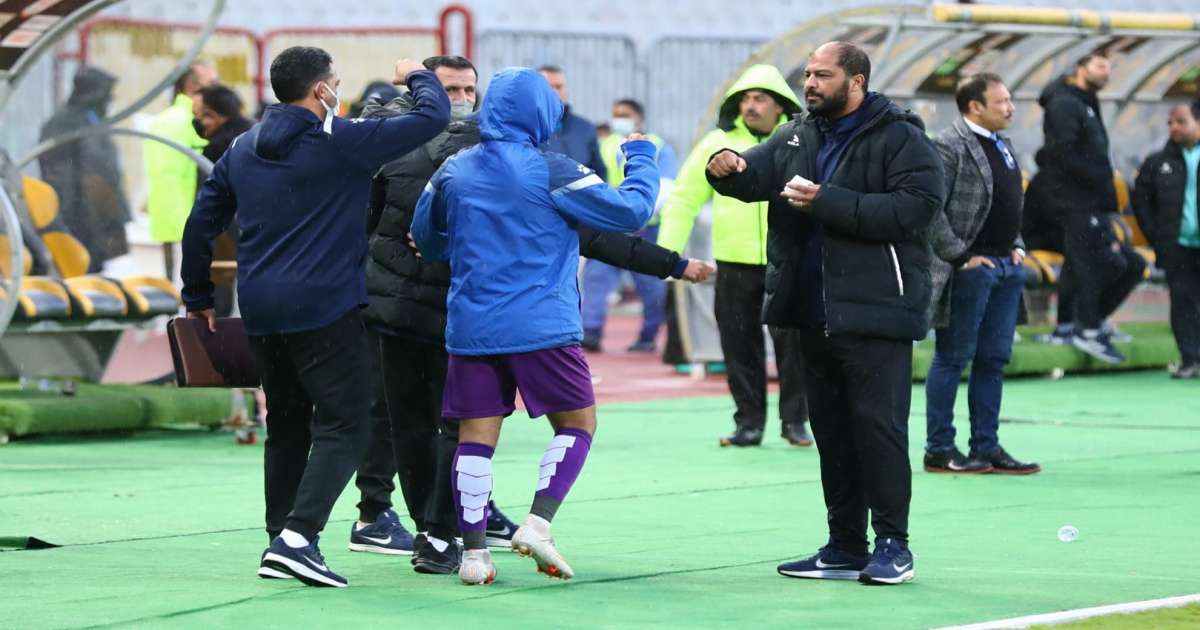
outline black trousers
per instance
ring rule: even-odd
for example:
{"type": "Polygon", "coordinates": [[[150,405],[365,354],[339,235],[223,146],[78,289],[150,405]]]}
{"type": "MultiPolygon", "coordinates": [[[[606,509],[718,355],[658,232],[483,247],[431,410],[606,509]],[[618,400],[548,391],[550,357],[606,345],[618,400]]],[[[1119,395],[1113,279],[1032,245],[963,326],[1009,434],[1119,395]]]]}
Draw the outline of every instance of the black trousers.
{"type": "Polygon", "coordinates": [[[1106,215],[1077,213],[1064,218],[1065,238],[1065,258],[1064,271],[1069,273],[1072,292],[1076,306],[1075,321],[1078,327],[1087,330],[1098,329],[1104,321],[1116,311],[1143,278],[1146,262],[1134,250],[1118,241],[1106,215]]]}
{"type": "Polygon", "coordinates": [[[369,365],[364,324],[357,308],[332,324],[316,330],[295,333],[250,337],[268,408],[264,464],[267,533],[273,538],[286,527],[312,540],[325,526],[334,504],[363,458],[369,435],[369,365]]]}
{"type": "Polygon", "coordinates": [[[1170,297],[1170,321],[1182,359],[1183,366],[1200,364],[1200,249],[1179,247],[1170,253],[1165,263],[1166,275],[1170,297]]]}
{"type": "Polygon", "coordinates": [[[398,474],[407,510],[418,531],[426,531],[439,539],[448,540],[457,535],[457,525],[449,474],[458,439],[458,424],[441,418],[442,396],[449,357],[443,345],[383,334],[379,336],[374,353],[381,366],[377,372],[379,397],[372,404],[383,412],[375,421],[371,447],[357,477],[357,484],[363,496],[359,506],[361,520],[372,522],[381,511],[391,508],[392,476],[398,474]]]}
{"type": "MultiPolygon", "coordinates": [[[[715,313],[729,386],[736,405],[734,420],[738,428],[765,429],[767,410],[767,378],[765,344],[762,328],[761,315],[765,292],[765,266],[718,262],[715,295],[715,313]]],[[[796,331],[771,327],[780,384],[779,415],[784,426],[807,421],[809,415],[803,376],[803,357],[796,349],[796,331]]]]}
{"type": "Polygon", "coordinates": [[[869,513],[876,538],[893,538],[907,544],[911,483],[907,426],[911,403],[912,379],[912,342],[852,336],[825,337],[821,331],[799,331],[804,362],[812,429],[818,448],[831,545],[855,554],[867,553],[867,518],[869,513]]]}
{"type": "Polygon", "coordinates": [[[395,489],[393,480],[397,472],[391,429],[384,392],[380,343],[380,334],[368,325],[367,332],[368,355],[370,364],[370,385],[371,389],[370,408],[370,437],[367,451],[354,481],[360,492],[360,501],[357,506],[359,511],[359,520],[368,523],[373,523],[381,513],[392,508],[392,494],[395,489]]]}

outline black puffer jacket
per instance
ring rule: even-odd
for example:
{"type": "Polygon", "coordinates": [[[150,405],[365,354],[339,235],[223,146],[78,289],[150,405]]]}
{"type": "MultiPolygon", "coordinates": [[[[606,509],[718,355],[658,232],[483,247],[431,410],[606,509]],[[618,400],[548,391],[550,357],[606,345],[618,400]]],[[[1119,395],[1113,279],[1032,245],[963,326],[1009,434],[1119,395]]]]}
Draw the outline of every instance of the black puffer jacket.
{"type": "Polygon", "coordinates": [[[1181,148],[1176,143],[1168,142],[1162,150],[1147,157],[1138,173],[1132,198],[1132,204],[1139,224],[1149,243],[1156,250],[1158,266],[1171,271],[1176,261],[1182,221],[1182,210],[1188,175],[1186,165],[1181,148]]]}
{"type": "Polygon", "coordinates": [[[786,327],[808,326],[804,316],[802,262],[804,237],[818,221],[824,233],[821,258],[826,326],[828,334],[852,334],[893,339],[921,339],[929,330],[928,306],[931,298],[931,250],[925,232],[935,212],[940,211],[945,193],[942,161],[926,135],[922,121],[913,113],[901,110],[886,98],[879,95],[867,102],[865,120],[849,142],[830,181],[822,186],[809,212],[791,207],[779,193],[795,174],[818,182],[817,155],[822,139],[817,120],[807,114],[779,127],[768,141],[745,152],[746,171],[723,179],[708,178],[718,192],[749,202],[769,200],[768,264],[763,323],[786,327]]]}
{"type": "Polygon", "coordinates": [[[1085,91],[1070,83],[1063,77],[1051,82],[1042,92],[1038,102],[1043,108],[1044,145],[1038,152],[1036,158],[1039,169],[1026,194],[1027,212],[1053,217],[1059,219],[1070,213],[1105,214],[1118,211],[1114,180],[1114,171],[1109,154],[1109,138],[1102,119],[1100,105],[1095,93],[1085,91]]]}
{"type": "MultiPolygon", "coordinates": [[[[373,180],[370,200],[368,228],[371,232],[366,274],[369,300],[366,318],[389,333],[434,343],[443,343],[446,323],[446,302],[450,279],[449,266],[443,263],[430,262],[416,256],[407,239],[416,205],[428,181],[446,159],[480,141],[479,125],[475,119],[450,122],[446,130],[422,147],[385,166],[373,180]]],[[[681,275],[686,263],[678,254],[632,235],[602,232],[579,226],[580,255],[629,270],[662,278],[681,275]]],[[[364,109],[363,117],[386,117],[402,114],[412,107],[411,97],[406,94],[385,105],[373,102],[364,109]]]]}

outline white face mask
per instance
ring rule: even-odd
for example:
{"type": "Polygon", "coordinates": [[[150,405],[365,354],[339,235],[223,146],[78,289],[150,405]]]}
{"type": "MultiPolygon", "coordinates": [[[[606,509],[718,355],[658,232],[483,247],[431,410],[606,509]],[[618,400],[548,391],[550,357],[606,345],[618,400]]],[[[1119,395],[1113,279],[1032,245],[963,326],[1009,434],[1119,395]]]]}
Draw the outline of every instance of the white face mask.
{"type": "Polygon", "coordinates": [[[632,118],[624,117],[615,117],[610,120],[610,128],[612,133],[619,136],[626,136],[637,131],[636,121],[632,118]]]}
{"type": "Polygon", "coordinates": [[[337,92],[331,88],[324,82],[319,82],[325,89],[334,96],[334,103],[331,107],[324,99],[319,97],[320,102],[325,109],[327,113],[323,126],[323,129],[326,134],[332,134],[332,126],[334,118],[340,110],[340,98],[337,92]]]}
{"type": "Polygon", "coordinates": [[[466,100],[460,101],[451,101],[450,106],[450,112],[451,120],[457,121],[465,119],[473,112],[474,104],[473,102],[466,100]]]}

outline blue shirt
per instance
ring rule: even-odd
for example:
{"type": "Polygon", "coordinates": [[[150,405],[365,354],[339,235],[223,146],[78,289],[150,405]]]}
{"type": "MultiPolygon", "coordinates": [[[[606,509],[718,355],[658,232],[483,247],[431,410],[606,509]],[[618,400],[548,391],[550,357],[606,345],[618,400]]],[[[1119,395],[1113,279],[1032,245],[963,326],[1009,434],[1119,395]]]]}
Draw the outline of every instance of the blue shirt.
{"type": "Polygon", "coordinates": [[[238,299],[246,330],[249,335],[285,334],[320,329],[366,303],[365,264],[367,252],[366,211],[371,178],[385,164],[426,143],[444,129],[449,121],[449,101],[434,72],[423,70],[409,74],[408,85],[417,103],[407,115],[369,120],[334,118],[330,134],[323,130],[323,120],[307,109],[287,104],[270,105],[262,121],[237,139],[203,184],[184,229],[182,270],[184,302],[190,312],[213,307],[213,284],[211,280],[212,241],[228,227],[236,214],[240,234],[238,252],[238,299]]]}
{"type": "Polygon", "coordinates": [[[1182,246],[1200,248],[1200,217],[1198,217],[1197,186],[1198,188],[1197,174],[1200,167],[1200,144],[1182,150],[1183,154],[1187,176],[1182,212],[1181,228],[1178,243],[1182,246]]]}

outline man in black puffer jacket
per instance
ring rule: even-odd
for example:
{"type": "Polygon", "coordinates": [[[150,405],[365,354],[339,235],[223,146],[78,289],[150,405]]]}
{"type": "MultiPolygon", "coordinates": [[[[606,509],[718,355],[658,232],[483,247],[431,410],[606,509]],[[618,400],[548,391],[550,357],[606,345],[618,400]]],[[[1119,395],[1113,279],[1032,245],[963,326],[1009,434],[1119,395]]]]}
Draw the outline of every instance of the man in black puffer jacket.
{"type": "MultiPolygon", "coordinates": [[[[448,573],[457,569],[458,549],[453,544],[457,526],[449,479],[450,464],[457,442],[457,423],[442,421],[440,408],[448,358],[445,348],[446,302],[450,276],[448,264],[423,261],[411,245],[408,236],[416,204],[430,178],[447,158],[480,142],[479,126],[473,115],[477,74],[469,59],[439,55],[423,62],[442,81],[451,102],[452,121],[444,132],[420,148],[382,168],[373,181],[368,223],[371,234],[366,274],[369,304],[365,317],[379,333],[383,384],[391,430],[377,422],[370,450],[356,481],[363,495],[359,519],[369,524],[372,516],[389,512],[393,469],[397,472],[408,509],[420,533],[413,546],[414,568],[421,573],[448,573]]],[[[671,251],[630,235],[600,232],[580,226],[580,255],[649,275],[701,281],[713,268],[703,261],[690,261],[671,251]]],[[[516,527],[489,502],[487,544],[506,547],[516,527]]],[[[387,104],[369,103],[362,113],[365,118],[397,116],[412,108],[411,96],[403,95],[387,104]]]]}
{"type": "Polygon", "coordinates": [[[925,232],[944,197],[943,165],[919,118],[898,108],[882,95],[868,91],[870,60],[860,48],[847,42],[829,42],[808,57],[804,84],[808,114],[779,127],[768,141],[740,155],[726,148],[709,160],[708,177],[716,191],[748,202],[769,201],[765,324],[797,329],[803,354],[812,428],[818,446],[830,534],[829,543],[814,556],[779,566],[779,573],[790,577],[856,579],[869,583],[897,584],[913,579],[913,557],[907,546],[911,481],[907,429],[911,401],[913,340],[925,337],[930,325],[927,309],[931,298],[931,249],[925,232]],[[876,537],[874,554],[869,557],[866,525],[869,510],[876,537]]]}

